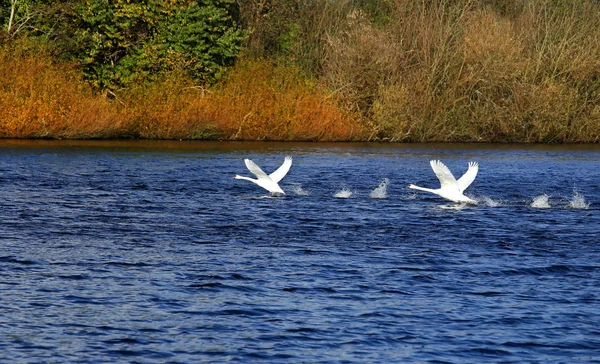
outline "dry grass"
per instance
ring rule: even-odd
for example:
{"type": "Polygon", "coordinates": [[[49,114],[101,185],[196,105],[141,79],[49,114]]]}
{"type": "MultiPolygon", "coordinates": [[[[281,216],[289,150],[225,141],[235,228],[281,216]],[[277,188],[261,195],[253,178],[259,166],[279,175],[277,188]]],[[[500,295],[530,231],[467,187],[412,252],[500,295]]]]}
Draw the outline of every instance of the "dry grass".
{"type": "Polygon", "coordinates": [[[239,140],[350,140],[362,138],[362,129],[356,120],[341,110],[336,100],[316,83],[305,78],[296,67],[288,66],[278,67],[267,61],[248,61],[235,68],[222,85],[208,98],[215,109],[211,112],[215,121],[225,133],[228,139],[239,140]]]}
{"type": "Polygon", "coordinates": [[[163,81],[138,90],[130,90],[130,96],[124,100],[125,104],[132,105],[131,109],[127,109],[130,133],[142,138],[181,139],[268,140],[289,141],[295,140],[312,141],[335,141],[359,139],[363,136],[361,126],[351,115],[342,111],[336,101],[317,85],[300,74],[298,69],[290,66],[276,66],[267,61],[245,61],[238,64],[221,83],[209,89],[194,86],[185,79],[172,75],[163,81]]]}
{"type": "Polygon", "coordinates": [[[0,51],[0,138],[50,138],[73,139],[106,138],[266,140],[307,140],[322,141],[359,139],[363,136],[360,125],[348,114],[343,112],[333,98],[316,84],[306,79],[294,67],[277,67],[268,62],[244,62],[234,69],[226,80],[209,90],[196,86],[188,79],[177,73],[166,75],[162,81],[130,88],[109,96],[97,95],[79,78],[77,70],[69,65],[52,63],[46,54],[22,52],[5,48],[0,51]]]}
{"type": "Polygon", "coordinates": [[[69,65],[54,65],[47,56],[20,51],[16,48],[0,50],[0,138],[111,138],[117,135],[121,126],[118,112],[100,96],[94,96],[89,88],[80,82],[77,71],[69,65]]]}
{"type": "Polygon", "coordinates": [[[466,0],[418,2],[407,0],[396,0],[394,4],[393,21],[385,26],[375,26],[364,13],[350,13],[347,20],[347,29],[329,38],[329,50],[325,65],[326,76],[331,88],[340,89],[344,99],[362,113],[365,124],[370,126],[372,139],[404,141],[569,142],[600,142],[600,120],[597,115],[600,104],[600,20],[596,15],[600,10],[600,4],[590,1],[557,2],[540,0],[523,3],[466,0]]]}

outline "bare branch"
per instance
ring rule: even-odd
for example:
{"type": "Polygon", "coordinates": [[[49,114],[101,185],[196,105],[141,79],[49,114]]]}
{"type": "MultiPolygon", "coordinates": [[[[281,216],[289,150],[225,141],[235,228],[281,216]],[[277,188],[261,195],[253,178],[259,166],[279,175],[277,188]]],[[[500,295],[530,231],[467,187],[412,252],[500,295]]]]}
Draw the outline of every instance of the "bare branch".
{"type": "Polygon", "coordinates": [[[16,7],[17,1],[19,0],[11,0],[11,11],[8,23],[7,29],[7,33],[11,34],[12,23],[13,23],[16,7]]]}

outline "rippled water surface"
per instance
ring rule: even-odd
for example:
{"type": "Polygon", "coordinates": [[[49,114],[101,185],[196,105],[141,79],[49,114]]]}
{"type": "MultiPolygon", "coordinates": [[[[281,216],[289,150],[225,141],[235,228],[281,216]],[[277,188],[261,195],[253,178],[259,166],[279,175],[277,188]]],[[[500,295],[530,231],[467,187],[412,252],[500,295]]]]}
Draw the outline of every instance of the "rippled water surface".
{"type": "Polygon", "coordinates": [[[5,362],[379,362],[600,362],[600,147],[555,147],[428,145],[210,143],[4,142],[0,143],[0,351],[5,362]],[[435,188],[439,186],[428,160],[441,158],[458,178],[472,159],[480,163],[480,173],[466,194],[480,202],[476,207],[460,207],[428,193],[406,189],[409,183],[435,188]],[[272,197],[251,182],[231,178],[235,174],[250,176],[242,159],[251,158],[270,174],[288,154],[294,157],[293,167],[281,184],[287,196],[272,197]]]}

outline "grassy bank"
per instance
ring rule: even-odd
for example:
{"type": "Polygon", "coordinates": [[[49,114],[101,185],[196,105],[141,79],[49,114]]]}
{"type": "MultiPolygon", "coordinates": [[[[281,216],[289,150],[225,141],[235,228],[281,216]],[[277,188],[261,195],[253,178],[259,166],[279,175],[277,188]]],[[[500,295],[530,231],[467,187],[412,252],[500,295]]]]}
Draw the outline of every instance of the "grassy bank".
{"type": "Polygon", "coordinates": [[[145,138],[168,139],[279,140],[379,140],[409,142],[453,142],[594,143],[600,142],[600,16],[600,2],[588,0],[558,1],[441,0],[427,1],[396,0],[374,3],[319,0],[306,5],[284,7],[274,3],[269,17],[246,18],[247,27],[253,31],[246,54],[215,85],[202,87],[182,74],[171,72],[151,83],[133,84],[122,90],[94,92],[82,79],[77,66],[54,61],[43,51],[26,51],[18,43],[0,48],[0,138],[145,138]]]}

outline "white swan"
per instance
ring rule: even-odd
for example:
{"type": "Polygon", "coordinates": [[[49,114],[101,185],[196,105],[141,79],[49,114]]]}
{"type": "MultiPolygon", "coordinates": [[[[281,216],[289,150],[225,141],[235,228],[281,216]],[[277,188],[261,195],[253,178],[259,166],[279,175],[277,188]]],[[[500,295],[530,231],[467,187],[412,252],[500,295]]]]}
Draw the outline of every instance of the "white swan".
{"type": "Polygon", "coordinates": [[[249,159],[244,160],[249,171],[257,177],[257,179],[236,175],[233,178],[237,179],[248,180],[273,193],[286,194],[277,183],[282,180],[291,168],[292,162],[292,157],[286,156],[283,164],[275,171],[268,176],[259,166],[249,159]]]}
{"type": "Polygon", "coordinates": [[[463,192],[469,187],[476,177],[479,167],[478,162],[469,162],[469,166],[467,172],[457,181],[449,169],[439,160],[431,160],[430,164],[434,172],[440,181],[441,187],[437,189],[433,189],[425,188],[410,184],[408,188],[430,192],[457,203],[464,203],[477,204],[477,202],[464,195],[463,192]]]}

